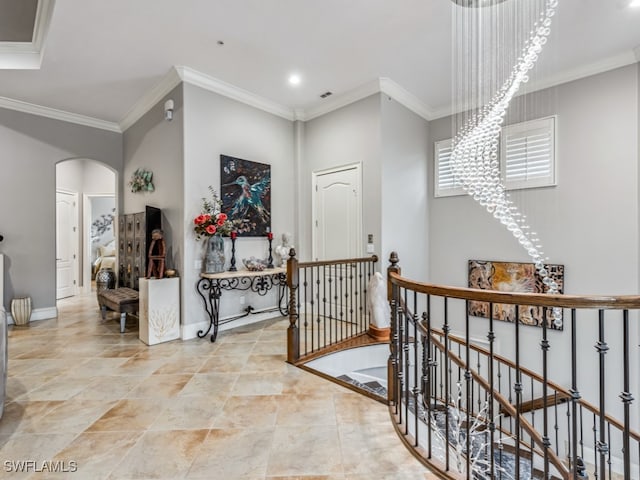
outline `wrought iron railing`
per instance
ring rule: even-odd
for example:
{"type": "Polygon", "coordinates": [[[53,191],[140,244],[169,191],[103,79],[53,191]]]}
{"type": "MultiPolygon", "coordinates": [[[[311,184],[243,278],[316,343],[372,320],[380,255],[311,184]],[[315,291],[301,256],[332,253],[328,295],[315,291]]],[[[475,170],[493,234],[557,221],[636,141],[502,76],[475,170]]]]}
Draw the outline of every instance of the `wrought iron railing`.
{"type": "Polygon", "coordinates": [[[288,329],[288,362],[295,364],[316,354],[323,353],[367,332],[370,322],[367,307],[367,288],[370,278],[375,272],[376,256],[361,258],[328,261],[298,262],[293,248],[287,263],[287,283],[290,297],[288,306],[290,325],[288,329]]]}
{"type": "Polygon", "coordinates": [[[396,429],[403,440],[425,463],[445,478],[562,478],[639,479],[640,439],[638,409],[632,409],[633,397],[638,395],[639,332],[638,327],[639,296],[604,297],[509,293],[434,285],[415,282],[401,277],[397,256],[393,253],[388,275],[392,314],[392,338],[389,365],[389,402],[396,429]],[[551,332],[545,321],[538,327],[525,327],[518,322],[508,323],[493,319],[494,303],[515,305],[516,317],[522,305],[542,307],[546,317],[547,309],[561,309],[565,323],[563,332],[551,332]],[[470,317],[469,306],[470,301],[489,302],[489,319],[470,317]],[[509,354],[498,354],[499,346],[509,354]]]}

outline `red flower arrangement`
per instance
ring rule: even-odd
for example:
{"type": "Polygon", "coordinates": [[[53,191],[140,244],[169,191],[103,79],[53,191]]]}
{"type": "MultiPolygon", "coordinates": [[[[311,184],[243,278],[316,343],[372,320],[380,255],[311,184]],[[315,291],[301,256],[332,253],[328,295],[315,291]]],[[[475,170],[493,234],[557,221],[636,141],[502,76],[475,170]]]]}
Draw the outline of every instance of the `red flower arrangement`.
{"type": "Polygon", "coordinates": [[[202,237],[210,237],[215,235],[222,236],[229,236],[233,229],[233,224],[225,213],[221,212],[221,202],[215,190],[209,185],[209,190],[211,197],[210,199],[202,198],[202,209],[200,215],[196,216],[193,221],[194,225],[194,230],[197,241],[202,237]]]}

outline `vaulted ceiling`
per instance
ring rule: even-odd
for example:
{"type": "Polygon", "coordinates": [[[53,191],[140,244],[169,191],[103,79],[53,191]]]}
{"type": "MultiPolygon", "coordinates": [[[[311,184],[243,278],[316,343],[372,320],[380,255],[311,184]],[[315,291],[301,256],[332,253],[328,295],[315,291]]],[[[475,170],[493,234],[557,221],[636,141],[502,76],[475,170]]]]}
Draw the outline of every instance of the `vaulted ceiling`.
{"type": "MultiPolygon", "coordinates": [[[[415,103],[421,104],[426,116],[446,115],[451,98],[452,15],[457,6],[447,0],[56,0],[48,0],[53,9],[39,68],[0,70],[0,106],[33,105],[121,124],[144,95],[160,83],[175,66],[185,66],[186,70],[261,99],[285,112],[311,112],[329,102],[380,86],[381,78],[415,103]],[[301,76],[301,83],[294,87],[286,81],[293,72],[301,76]],[[319,97],[328,90],[334,94],[328,100],[319,97]]],[[[640,8],[629,8],[629,0],[560,0],[548,47],[553,52],[542,57],[538,67],[551,84],[636,62],[640,37],[640,8]]],[[[24,0],[1,0],[0,18],[10,13],[10,3],[24,0]]],[[[526,2],[534,0],[507,0],[511,2],[526,2]]]]}

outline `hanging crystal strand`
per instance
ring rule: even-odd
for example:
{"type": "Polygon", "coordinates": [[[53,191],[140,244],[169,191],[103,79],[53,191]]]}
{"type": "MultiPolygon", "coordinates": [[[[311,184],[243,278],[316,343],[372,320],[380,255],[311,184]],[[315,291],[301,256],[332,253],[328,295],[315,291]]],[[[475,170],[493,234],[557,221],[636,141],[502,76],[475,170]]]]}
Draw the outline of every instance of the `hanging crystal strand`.
{"type": "MultiPolygon", "coordinates": [[[[528,232],[528,226],[511,200],[501,179],[498,157],[498,144],[502,125],[510,103],[521,86],[529,80],[528,73],[533,67],[539,56],[550,32],[551,21],[557,7],[557,0],[546,0],[541,15],[535,22],[521,54],[506,80],[492,98],[490,102],[471,113],[464,113],[467,119],[454,138],[451,162],[456,180],[469,195],[504,225],[527,252],[549,293],[558,293],[558,285],[551,277],[545,266],[544,254],[535,237],[528,232]]],[[[471,41],[469,48],[471,55],[471,65],[468,76],[470,80],[466,86],[468,91],[475,92],[481,100],[482,87],[480,79],[478,59],[483,60],[479,38],[480,23],[482,18],[481,9],[469,9],[460,15],[471,18],[472,25],[466,25],[471,41]],[[476,79],[473,78],[473,70],[476,70],[476,79]]],[[[554,307],[552,314],[556,326],[561,326],[561,310],[554,307]]],[[[474,107],[468,99],[462,111],[467,111],[474,107]]]]}

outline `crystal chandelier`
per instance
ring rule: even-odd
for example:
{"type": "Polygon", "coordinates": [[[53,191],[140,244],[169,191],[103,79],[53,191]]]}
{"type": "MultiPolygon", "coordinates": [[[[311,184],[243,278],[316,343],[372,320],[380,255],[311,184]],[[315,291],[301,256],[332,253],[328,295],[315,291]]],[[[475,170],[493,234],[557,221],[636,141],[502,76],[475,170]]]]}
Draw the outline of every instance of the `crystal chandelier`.
{"type": "MultiPolygon", "coordinates": [[[[533,67],[539,56],[550,32],[551,20],[557,9],[557,0],[545,0],[543,10],[535,22],[519,58],[505,81],[489,102],[470,116],[454,138],[453,150],[451,158],[454,175],[458,184],[508,230],[527,252],[549,293],[553,294],[558,293],[558,285],[551,277],[545,266],[545,258],[535,234],[531,233],[525,218],[509,198],[501,177],[498,155],[499,138],[506,113],[511,101],[521,86],[529,80],[528,73],[533,67]]],[[[451,0],[460,5],[476,7],[499,3],[504,0],[451,0]]],[[[554,307],[553,312],[554,324],[559,327],[562,321],[560,309],[554,307]]]]}

